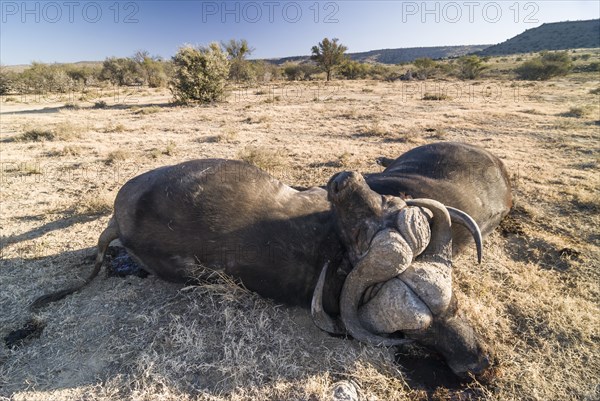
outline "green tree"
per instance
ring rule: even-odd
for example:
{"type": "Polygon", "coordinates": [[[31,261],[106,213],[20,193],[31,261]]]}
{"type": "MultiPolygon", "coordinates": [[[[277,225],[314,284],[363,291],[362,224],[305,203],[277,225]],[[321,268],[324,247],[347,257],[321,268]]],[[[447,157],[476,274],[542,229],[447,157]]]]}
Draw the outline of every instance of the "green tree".
{"type": "Polygon", "coordinates": [[[311,59],[315,61],[326,73],[327,77],[327,81],[330,81],[332,72],[344,62],[345,58],[344,54],[348,47],[338,43],[337,37],[331,40],[324,38],[323,41],[318,43],[318,45],[312,47],[311,51],[312,53],[311,59]]]}
{"type": "Polygon", "coordinates": [[[16,89],[15,87],[17,84],[18,78],[16,73],[7,70],[4,66],[0,65],[0,95],[5,95],[16,89]]]}
{"type": "Polygon", "coordinates": [[[73,80],[69,78],[63,65],[55,64],[48,64],[37,62],[32,62],[31,66],[21,73],[21,81],[23,86],[22,91],[23,92],[47,93],[66,92],[73,87],[73,80]]]}
{"type": "Polygon", "coordinates": [[[167,80],[167,76],[164,70],[163,61],[158,57],[151,57],[148,51],[142,50],[134,53],[133,59],[139,66],[139,71],[141,72],[144,83],[153,88],[162,87],[166,86],[167,80]]]}
{"type": "Polygon", "coordinates": [[[185,103],[197,102],[206,103],[217,101],[222,99],[225,89],[226,82],[229,72],[229,62],[226,55],[222,50],[217,43],[213,43],[206,47],[202,47],[198,48],[190,46],[181,47],[172,59],[174,68],[173,75],[170,84],[170,89],[176,100],[185,103]]]}
{"type": "Polygon", "coordinates": [[[65,66],[65,71],[69,78],[75,82],[81,85],[87,86],[92,85],[97,82],[100,76],[101,67],[96,66],[92,66],[73,64],[69,64],[65,66]]]}
{"type": "Polygon", "coordinates": [[[475,55],[467,55],[459,58],[457,62],[458,66],[458,73],[460,78],[472,80],[478,78],[481,74],[487,67],[481,58],[475,55]]]}
{"type": "Polygon", "coordinates": [[[430,58],[416,58],[413,62],[418,79],[426,79],[432,77],[437,68],[437,63],[430,58]]]}
{"type": "Polygon", "coordinates": [[[249,66],[251,71],[252,76],[259,82],[270,82],[268,81],[279,79],[281,75],[281,70],[277,65],[270,63],[264,60],[255,60],[249,62],[249,66]]]}
{"type": "Polygon", "coordinates": [[[543,52],[537,57],[525,62],[518,67],[515,71],[519,79],[528,80],[546,80],[556,76],[560,76],[565,75],[572,70],[573,66],[571,58],[566,51],[562,52],[543,52]]]}
{"type": "Polygon", "coordinates": [[[112,84],[122,86],[127,85],[138,85],[146,83],[142,69],[139,63],[132,58],[123,58],[109,57],[103,62],[103,66],[100,75],[101,79],[110,81],[112,84]]]}
{"type": "Polygon", "coordinates": [[[255,50],[249,46],[248,42],[244,39],[238,40],[232,39],[227,42],[222,42],[221,45],[224,50],[227,54],[230,62],[230,68],[229,75],[230,79],[237,81],[249,81],[252,77],[252,68],[246,58],[255,50]]]}

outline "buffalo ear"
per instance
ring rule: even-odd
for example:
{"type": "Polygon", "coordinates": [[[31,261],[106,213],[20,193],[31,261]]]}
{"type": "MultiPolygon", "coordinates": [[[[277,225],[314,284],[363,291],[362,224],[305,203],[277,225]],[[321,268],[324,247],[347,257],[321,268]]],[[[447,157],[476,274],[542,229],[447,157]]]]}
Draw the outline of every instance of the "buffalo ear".
{"type": "Polygon", "coordinates": [[[406,207],[398,213],[396,224],[398,230],[413,252],[415,258],[425,250],[431,239],[431,230],[428,217],[420,207],[406,207]]]}

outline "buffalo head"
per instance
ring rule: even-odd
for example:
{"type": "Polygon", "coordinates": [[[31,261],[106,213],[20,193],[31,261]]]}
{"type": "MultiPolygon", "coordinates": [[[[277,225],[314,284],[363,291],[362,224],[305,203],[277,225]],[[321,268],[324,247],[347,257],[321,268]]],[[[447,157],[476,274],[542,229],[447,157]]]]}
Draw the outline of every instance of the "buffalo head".
{"type": "Polygon", "coordinates": [[[318,325],[328,331],[339,332],[341,328],[360,341],[387,346],[403,344],[415,340],[440,352],[452,370],[459,376],[481,375],[489,365],[484,345],[469,323],[459,311],[452,289],[452,243],[451,226],[453,222],[463,225],[471,231],[476,242],[479,258],[481,258],[481,233],[472,218],[465,213],[430,199],[402,199],[398,197],[383,196],[371,190],[361,175],[353,172],[343,172],[332,177],[327,186],[328,197],[332,205],[338,233],[347,250],[352,268],[344,283],[340,298],[340,323],[325,315],[319,304],[327,267],[323,269],[313,297],[313,314],[318,325]],[[395,338],[387,335],[401,331],[406,338],[395,338]]]}

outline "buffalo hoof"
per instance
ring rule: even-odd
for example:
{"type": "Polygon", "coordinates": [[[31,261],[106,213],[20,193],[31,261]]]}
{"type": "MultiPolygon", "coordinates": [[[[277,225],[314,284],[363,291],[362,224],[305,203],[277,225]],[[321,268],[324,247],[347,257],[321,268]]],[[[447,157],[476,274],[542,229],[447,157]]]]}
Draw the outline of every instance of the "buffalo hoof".
{"type": "Polygon", "coordinates": [[[142,278],[148,277],[148,273],[139,266],[131,257],[127,252],[125,248],[118,246],[110,246],[107,251],[105,256],[107,269],[107,276],[125,277],[129,275],[133,275],[142,278]]]}

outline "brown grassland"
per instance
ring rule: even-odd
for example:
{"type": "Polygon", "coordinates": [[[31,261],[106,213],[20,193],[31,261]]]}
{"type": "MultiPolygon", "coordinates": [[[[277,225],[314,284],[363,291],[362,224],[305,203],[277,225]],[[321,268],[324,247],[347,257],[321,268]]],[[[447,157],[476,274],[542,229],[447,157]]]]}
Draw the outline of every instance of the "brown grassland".
{"type": "Polygon", "coordinates": [[[18,329],[29,329],[34,333],[12,348],[0,343],[0,400],[330,400],[333,383],[349,379],[357,385],[363,400],[600,400],[600,272],[600,217],[600,117],[597,73],[579,73],[538,83],[489,78],[466,82],[447,80],[414,82],[334,81],[329,87],[315,82],[270,84],[270,88],[235,89],[224,103],[195,107],[172,106],[169,91],[139,89],[128,95],[105,93],[106,108],[96,108],[88,101],[13,96],[1,102],[1,182],[0,338],[18,329]],[[481,145],[503,159],[512,179],[515,205],[507,220],[485,241],[483,265],[477,265],[472,253],[455,259],[454,284],[461,306],[490,345],[495,359],[494,378],[488,383],[435,385],[436,371],[427,379],[413,373],[424,350],[406,349],[399,361],[395,349],[380,349],[321,333],[312,323],[307,311],[275,304],[246,291],[223,278],[199,286],[183,287],[150,277],[108,277],[103,273],[82,291],[33,314],[26,306],[42,293],[61,288],[89,274],[96,239],[109,218],[114,197],[124,181],[148,169],[196,158],[239,158],[260,166],[291,186],[323,185],[332,174],[341,170],[380,171],[375,159],[380,156],[395,157],[415,146],[438,141],[460,141],[481,145]],[[423,100],[424,95],[442,91],[441,100],[423,100]]]}

